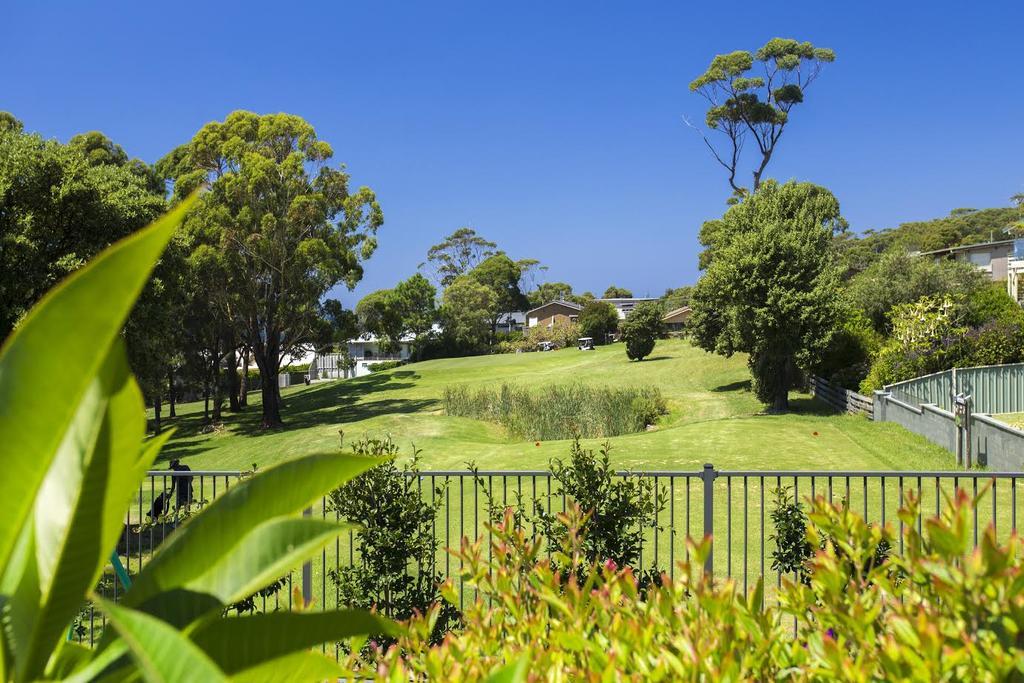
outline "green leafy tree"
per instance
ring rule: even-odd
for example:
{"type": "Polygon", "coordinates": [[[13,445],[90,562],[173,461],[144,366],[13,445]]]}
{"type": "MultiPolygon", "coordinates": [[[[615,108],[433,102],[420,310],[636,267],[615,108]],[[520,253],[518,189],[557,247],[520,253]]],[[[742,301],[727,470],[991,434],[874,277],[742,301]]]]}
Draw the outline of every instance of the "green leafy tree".
{"type": "Polygon", "coordinates": [[[613,285],[610,285],[605,291],[602,297],[606,299],[611,298],[633,298],[633,291],[613,285]]]}
{"type": "Polygon", "coordinates": [[[577,320],[581,335],[591,337],[599,344],[604,343],[608,334],[616,331],[619,325],[619,318],[617,310],[614,306],[606,302],[598,301],[592,301],[584,305],[577,320]]]}
{"type": "Polygon", "coordinates": [[[441,288],[447,287],[457,278],[468,273],[485,259],[495,254],[496,244],[485,239],[472,228],[464,227],[455,231],[438,244],[434,245],[428,250],[427,261],[421,267],[431,266],[435,274],[435,280],[441,288]]]}
{"type": "Polygon", "coordinates": [[[281,426],[280,396],[274,380],[285,355],[314,340],[321,298],[340,282],[352,288],[363,276],[362,262],[373,254],[383,214],[373,192],[367,186],[351,191],[349,175],[344,169],[329,166],[334,150],[302,118],[287,114],[260,115],[238,110],[221,122],[212,122],[203,127],[189,143],[171,153],[159,164],[164,174],[173,179],[175,195],[180,197],[203,185],[209,188],[188,220],[194,231],[221,254],[227,288],[221,298],[240,341],[251,349],[262,378],[262,423],[264,427],[281,426]]]}
{"type": "Polygon", "coordinates": [[[416,336],[418,341],[422,341],[429,333],[437,317],[435,301],[436,291],[426,278],[418,273],[400,283],[393,289],[379,290],[367,295],[357,304],[356,315],[362,329],[376,335],[385,349],[390,352],[397,351],[401,337],[408,334],[416,336]]]}
{"type": "Polygon", "coordinates": [[[717,162],[727,171],[729,184],[736,196],[741,197],[758,190],[764,173],[776,150],[777,145],[790,119],[793,108],[804,101],[806,91],[819,75],[823,66],[834,61],[834,51],[791,39],[773,38],[753,54],[748,51],[737,51],[715,57],[706,71],[690,83],[690,90],[702,96],[709,104],[705,119],[708,128],[721,134],[726,140],[724,147],[715,145],[702,133],[704,141],[717,162]],[[752,185],[749,189],[737,178],[743,159],[743,152],[748,139],[753,139],[757,157],[752,169],[752,185]]]}
{"type": "Polygon", "coordinates": [[[94,163],[83,145],[64,145],[24,131],[21,122],[8,114],[0,119],[0,339],[7,337],[32,305],[49,289],[107,246],[146,225],[166,208],[162,195],[154,194],[146,179],[124,163],[94,163]]]}
{"type": "Polygon", "coordinates": [[[822,359],[840,322],[839,273],[830,240],[841,221],[838,201],[827,189],[807,183],[766,181],[757,192],[727,210],[722,219],[704,224],[700,238],[714,256],[692,294],[691,336],[699,347],[728,357],[738,352],[748,353],[756,396],[776,412],[788,411],[788,392],[798,377],[798,369],[811,367],[822,359]]]}
{"type": "Polygon", "coordinates": [[[436,304],[437,290],[423,275],[417,273],[397,285],[393,291],[393,296],[400,311],[403,333],[415,336],[414,347],[421,348],[429,339],[433,326],[439,317],[436,304]]]}
{"type": "Polygon", "coordinates": [[[445,334],[458,346],[467,351],[477,350],[485,345],[491,332],[490,324],[498,296],[492,289],[467,275],[457,278],[444,290],[441,313],[445,334]]]}
{"type": "Polygon", "coordinates": [[[355,312],[344,308],[340,301],[333,299],[326,299],[322,305],[322,318],[326,324],[326,333],[322,338],[321,348],[336,348],[358,335],[359,326],[358,319],[355,312]]]}
{"type": "Polygon", "coordinates": [[[690,305],[694,287],[687,285],[682,287],[666,289],[665,293],[661,298],[662,305],[665,311],[670,311],[690,305]]]}
{"type": "Polygon", "coordinates": [[[664,326],[662,322],[663,312],[660,305],[652,301],[639,303],[620,326],[623,340],[626,346],[626,353],[630,360],[641,360],[650,354],[654,348],[656,338],[664,332],[664,326]]]}
{"type": "Polygon", "coordinates": [[[847,290],[846,297],[850,304],[865,315],[877,332],[887,334],[891,331],[890,320],[892,310],[898,305],[913,303],[924,297],[935,297],[972,298],[989,286],[986,275],[967,262],[944,259],[937,260],[911,255],[897,247],[884,254],[874,263],[850,280],[847,290]]]}
{"type": "Polygon", "coordinates": [[[511,312],[524,310],[528,306],[528,302],[520,288],[522,273],[519,263],[513,261],[503,253],[498,253],[485,259],[470,272],[470,276],[493,291],[496,295],[490,317],[492,342],[496,334],[498,321],[502,316],[511,312]]]}
{"type": "Polygon", "coordinates": [[[542,283],[535,289],[528,294],[529,305],[533,307],[537,307],[546,303],[560,300],[575,301],[575,297],[572,286],[567,283],[561,282],[550,282],[546,283],[542,283]]]}

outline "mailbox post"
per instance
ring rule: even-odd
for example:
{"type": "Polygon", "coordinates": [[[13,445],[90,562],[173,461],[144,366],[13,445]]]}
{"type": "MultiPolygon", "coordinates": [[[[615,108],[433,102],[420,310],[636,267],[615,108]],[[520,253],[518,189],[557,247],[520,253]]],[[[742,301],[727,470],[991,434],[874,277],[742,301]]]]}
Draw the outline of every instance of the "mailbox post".
{"type": "Polygon", "coordinates": [[[971,415],[971,396],[960,393],[954,396],[953,406],[956,435],[955,445],[957,465],[970,469],[973,465],[973,461],[970,434],[971,415]]]}

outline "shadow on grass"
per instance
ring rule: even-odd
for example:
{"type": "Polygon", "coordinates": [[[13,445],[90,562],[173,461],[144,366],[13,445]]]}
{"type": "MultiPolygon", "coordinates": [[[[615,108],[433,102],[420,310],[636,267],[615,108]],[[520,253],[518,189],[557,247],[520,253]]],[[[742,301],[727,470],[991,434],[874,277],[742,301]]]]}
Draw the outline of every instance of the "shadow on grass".
{"type": "MultiPolygon", "coordinates": [[[[359,378],[314,385],[296,393],[284,395],[281,412],[285,423],[281,431],[299,430],[313,426],[355,422],[387,414],[418,412],[436,406],[436,399],[412,399],[386,398],[366,401],[374,392],[406,389],[412,387],[420,375],[410,370],[400,370],[395,372],[374,374],[359,378]]],[[[166,462],[175,458],[188,458],[217,447],[216,440],[207,437],[211,428],[200,412],[181,417],[165,419],[164,426],[176,428],[176,436],[162,451],[157,462],[166,462]]],[[[232,435],[257,436],[269,433],[261,425],[261,408],[258,402],[259,392],[252,392],[250,396],[250,405],[236,414],[224,409],[221,417],[225,427],[232,435]]]]}
{"type": "Polygon", "coordinates": [[[663,356],[648,357],[643,359],[641,362],[645,363],[659,361],[669,360],[673,360],[675,358],[672,356],[667,356],[661,355],[663,356]]]}
{"type": "Polygon", "coordinates": [[[746,379],[718,386],[711,389],[711,391],[720,393],[738,391],[750,391],[752,386],[750,379],[746,379]]]}
{"type": "Polygon", "coordinates": [[[824,403],[811,396],[801,396],[799,397],[792,397],[789,401],[790,413],[824,417],[837,415],[841,412],[824,403]]]}

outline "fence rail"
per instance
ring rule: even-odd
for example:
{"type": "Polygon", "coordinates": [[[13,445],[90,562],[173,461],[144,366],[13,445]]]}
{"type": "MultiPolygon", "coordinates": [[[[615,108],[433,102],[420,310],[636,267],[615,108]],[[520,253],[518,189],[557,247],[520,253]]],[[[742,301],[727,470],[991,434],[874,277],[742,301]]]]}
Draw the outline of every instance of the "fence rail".
{"type": "MultiPolygon", "coordinates": [[[[709,464],[699,471],[619,472],[616,477],[640,477],[651,480],[655,512],[644,524],[639,568],[657,568],[674,577],[678,562],[690,559],[686,538],[713,537],[713,552],[703,567],[717,578],[729,578],[748,591],[761,576],[769,587],[780,585],[782,576],[772,569],[773,529],[770,522],[775,489],[790,488],[799,501],[822,495],[832,502],[844,502],[872,523],[890,523],[902,539],[903,523],[896,515],[907,494],[913,492],[921,501],[918,529],[927,515],[939,514],[957,489],[982,498],[975,508],[972,531],[975,545],[985,527],[992,525],[1001,541],[1018,528],[1017,494],[1024,472],[942,471],[835,471],[717,470],[709,464]]],[[[522,500],[531,508],[536,503],[549,512],[565,511],[570,502],[557,480],[548,471],[443,471],[424,471],[415,475],[417,491],[427,500],[441,503],[431,531],[440,546],[433,567],[425,569],[457,578],[456,560],[444,548],[457,546],[462,537],[487,539],[488,503],[503,506],[522,500]]],[[[152,471],[137,491],[116,551],[130,577],[138,573],[161,543],[194,513],[236,485],[249,473],[216,471],[152,471]]],[[[276,590],[257,596],[249,607],[258,611],[290,610],[296,593],[318,610],[344,607],[330,576],[332,569],[359,563],[359,538],[348,531],[309,562],[284,576],[276,590]]],[[[104,625],[103,616],[87,604],[76,625],[75,636],[80,642],[95,643],[104,625]]],[[[97,594],[117,601],[123,591],[112,571],[106,573],[97,594]]],[[[329,519],[340,518],[325,499],[306,510],[309,515],[329,519]]],[[[473,597],[469,588],[456,582],[461,603],[473,597]]],[[[901,540],[893,551],[903,552],[901,540]]]]}
{"type": "Polygon", "coordinates": [[[809,380],[811,394],[837,410],[847,413],[861,415],[872,418],[874,406],[873,399],[831,383],[826,380],[812,375],[809,380]]]}

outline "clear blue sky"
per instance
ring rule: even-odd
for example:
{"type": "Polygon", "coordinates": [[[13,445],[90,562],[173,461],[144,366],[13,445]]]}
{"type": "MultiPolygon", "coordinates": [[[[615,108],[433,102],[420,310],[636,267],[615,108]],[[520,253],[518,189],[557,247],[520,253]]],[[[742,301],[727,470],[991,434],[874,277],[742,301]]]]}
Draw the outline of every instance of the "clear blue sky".
{"type": "Polygon", "coordinates": [[[796,111],[768,174],[822,183],[836,194],[853,229],[877,228],[946,214],[951,208],[1001,206],[1024,187],[1024,86],[1021,79],[1024,2],[749,3],[438,2],[105,3],[18,2],[5,6],[0,21],[0,106],[22,119],[30,130],[63,140],[78,132],[99,129],[140,158],[153,162],[204,124],[237,109],[298,114],[310,121],[359,183],[374,187],[386,215],[379,246],[355,295],[339,292],[346,303],[412,274],[429,246],[457,227],[471,225],[514,257],[537,257],[550,267],[546,277],[600,293],[610,282],[654,295],[697,278],[697,234],[701,221],[721,214],[728,195],[725,178],[681,116],[703,120],[703,102],[686,87],[716,53],[756,48],[773,36],[792,37],[835,49],[838,55],[796,111]]]}

